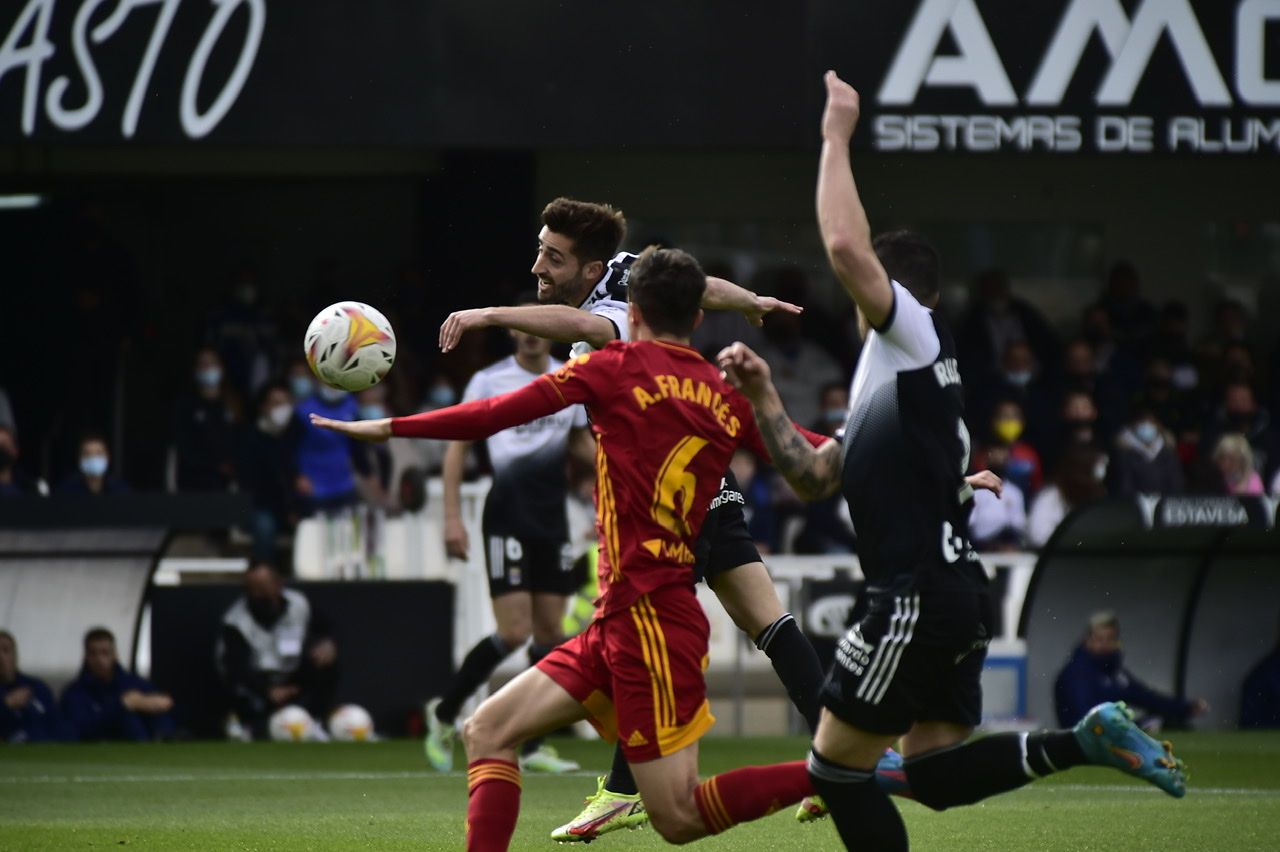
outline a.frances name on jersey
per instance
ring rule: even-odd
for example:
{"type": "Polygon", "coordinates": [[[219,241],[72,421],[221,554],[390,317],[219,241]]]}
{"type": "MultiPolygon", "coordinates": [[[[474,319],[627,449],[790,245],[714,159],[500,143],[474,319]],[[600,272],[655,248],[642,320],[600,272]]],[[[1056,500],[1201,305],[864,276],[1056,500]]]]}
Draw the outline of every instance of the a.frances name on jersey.
{"type": "Polygon", "coordinates": [[[956,358],[948,357],[933,363],[933,371],[940,387],[944,387],[961,384],[961,379],[956,358]]]}
{"type": "Polygon", "coordinates": [[[710,411],[729,436],[735,437],[742,426],[738,416],[730,414],[730,406],[719,391],[714,391],[703,380],[696,381],[687,377],[682,379],[673,375],[654,375],[653,382],[655,387],[647,388],[636,384],[632,390],[634,399],[642,412],[651,406],[662,402],[669,398],[681,399],[704,406],[710,411]]]}

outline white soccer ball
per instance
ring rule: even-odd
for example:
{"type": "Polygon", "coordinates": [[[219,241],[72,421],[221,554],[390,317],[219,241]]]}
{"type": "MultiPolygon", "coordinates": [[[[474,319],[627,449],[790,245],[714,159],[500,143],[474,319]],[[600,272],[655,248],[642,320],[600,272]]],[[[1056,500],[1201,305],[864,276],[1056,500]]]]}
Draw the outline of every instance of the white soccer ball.
{"type": "Polygon", "coordinates": [[[301,742],[315,739],[316,723],[309,713],[301,707],[296,705],[287,705],[272,715],[269,721],[269,730],[272,740],[279,742],[301,742]]]}
{"type": "Polygon", "coordinates": [[[325,384],[351,392],[357,392],[377,384],[392,366],[396,353],[396,338],[390,323],[381,312],[364,303],[345,301],[328,306],[315,316],[304,337],[304,354],[314,374],[325,384]]]}
{"type": "Polygon", "coordinates": [[[336,709],[330,716],[328,722],[329,733],[335,741],[346,742],[362,742],[374,739],[373,723],[369,713],[361,706],[353,704],[345,704],[336,709]]]}

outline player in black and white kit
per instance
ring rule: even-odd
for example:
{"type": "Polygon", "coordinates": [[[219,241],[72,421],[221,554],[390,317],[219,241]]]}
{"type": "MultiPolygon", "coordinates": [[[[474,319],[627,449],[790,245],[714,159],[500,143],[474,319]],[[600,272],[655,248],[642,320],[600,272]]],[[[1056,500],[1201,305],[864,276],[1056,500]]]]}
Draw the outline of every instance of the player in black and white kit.
{"type": "MultiPolygon", "coordinates": [[[[428,759],[440,771],[452,768],[454,726],[459,709],[504,658],[532,638],[527,655],[532,666],[563,640],[562,621],[568,596],[576,590],[566,516],[566,456],[572,432],[586,430],[587,420],[583,406],[572,406],[552,415],[496,433],[485,441],[494,477],[483,507],[481,534],[497,631],[473,646],[444,695],[427,703],[428,732],[424,744],[428,759]]],[[[476,373],[467,384],[462,400],[484,399],[517,390],[543,374],[559,369],[563,363],[549,356],[550,342],[516,330],[511,332],[517,352],[476,373]]],[[[466,560],[470,545],[460,512],[460,485],[466,457],[472,442],[454,441],[446,449],[443,465],[445,544],[448,556],[466,560]]],[[[524,747],[521,766],[532,771],[564,772],[579,768],[536,740],[524,747]]]]}
{"type": "Polygon", "coordinates": [[[834,272],[856,303],[865,341],[852,385],[849,419],[842,444],[814,448],[791,426],[763,360],[738,342],[718,356],[727,376],[751,398],[772,459],[801,498],[820,499],[842,488],[859,538],[859,556],[867,584],[868,611],[841,640],[822,692],[823,709],[809,758],[810,776],[849,849],[907,850],[906,832],[896,808],[875,780],[874,769],[885,748],[901,735],[907,783],[915,800],[936,809],[972,803],[1059,770],[1086,763],[1110,765],[1148,780],[1176,797],[1186,792],[1181,766],[1166,750],[1135,727],[1122,705],[1099,705],[1074,730],[989,736],[966,744],[981,716],[980,674],[992,630],[987,578],[966,534],[973,485],[964,477],[969,455],[960,374],[950,333],[933,309],[938,299],[938,256],[923,238],[906,230],[880,235],[874,242],[852,175],[848,146],[858,117],[857,93],[829,71],[817,200],[819,226],[834,272]]]}

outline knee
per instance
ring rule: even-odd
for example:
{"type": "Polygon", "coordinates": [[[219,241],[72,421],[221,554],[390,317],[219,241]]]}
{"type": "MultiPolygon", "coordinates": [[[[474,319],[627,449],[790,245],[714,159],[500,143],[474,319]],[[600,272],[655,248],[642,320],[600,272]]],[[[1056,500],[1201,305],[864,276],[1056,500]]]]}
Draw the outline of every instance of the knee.
{"type": "Polygon", "coordinates": [[[498,720],[491,718],[493,714],[488,712],[487,703],[481,705],[477,712],[465,721],[462,728],[462,737],[468,757],[474,759],[488,756],[502,750],[506,745],[502,740],[503,733],[498,720]]]}
{"type": "Polygon", "coordinates": [[[691,796],[687,806],[664,808],[649,811],[650,823],[658,834],[669,843],[676,845],[686,844],[706,836],[708,834],[691,796]]]}

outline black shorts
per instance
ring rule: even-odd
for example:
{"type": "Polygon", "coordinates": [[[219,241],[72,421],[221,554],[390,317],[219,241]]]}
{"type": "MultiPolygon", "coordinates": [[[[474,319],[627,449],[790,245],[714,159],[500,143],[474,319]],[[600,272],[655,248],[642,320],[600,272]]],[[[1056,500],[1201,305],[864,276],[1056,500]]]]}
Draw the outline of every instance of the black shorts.
{"type": "Polygon", "coordinates": [[[578,573],[573,570],[572,552],[568,543],[562,540],[529,538],[497,535],[486,532],[484,536],[485,554],[490,592],[492,598],[514,591],[568,595],[573,594],[579,586],[578,573]]]}
{"type": "Polygon", "coordinates": [[[992,611],[986,587],[944,593],[911,591],[901,594],[882,593],[871,598],[866,615],[852,626],[838,643],[833,663],[822,690],[822,704],[840,719],[868,733],[895,735],[906,733],[915,722],[946,722],[973,727],[982,720],[981,674],[991,636],[992,611]]]}
{"type": "Polygon", "coordinates": [[[749,532],[744,511],[745,500],[735,477],[730,470],[725,476],[720,490],[712,502],[695,547],[695,580],[709,580],[744,564],[763,561],[749,532]]]}

